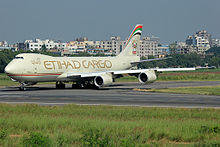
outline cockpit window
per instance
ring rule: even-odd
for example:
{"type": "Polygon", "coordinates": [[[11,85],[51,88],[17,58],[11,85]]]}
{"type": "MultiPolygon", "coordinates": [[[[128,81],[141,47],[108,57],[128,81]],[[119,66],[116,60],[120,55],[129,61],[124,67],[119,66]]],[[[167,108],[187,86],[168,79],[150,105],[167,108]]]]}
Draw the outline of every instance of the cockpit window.
{"type": "Polygon", "coordinates": [[[16,56],[15,59],[23,59],[25,58],[21,57],[16,56]]]}

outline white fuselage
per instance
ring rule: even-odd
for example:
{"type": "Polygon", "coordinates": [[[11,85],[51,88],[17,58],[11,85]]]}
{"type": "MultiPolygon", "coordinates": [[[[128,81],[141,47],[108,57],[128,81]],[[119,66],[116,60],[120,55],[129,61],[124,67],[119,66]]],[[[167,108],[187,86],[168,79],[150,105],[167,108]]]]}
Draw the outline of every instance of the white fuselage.
{"type": "Polygon", "coordinates": [[[17,55],[15,59],[10,62],[5,69],[5,71],[11,78],[20,82],[39,82],[62,81],[75,81],[66,77],[68,73],[86,73],[108,71],[123,70],[128,69],[132,67],[131,62],[137,62],[141,58],[132,56],[133,57],[126,57],[122,58],[114,57],[55,57],[39,54],[30,53],[21,54],[17,55]]]}

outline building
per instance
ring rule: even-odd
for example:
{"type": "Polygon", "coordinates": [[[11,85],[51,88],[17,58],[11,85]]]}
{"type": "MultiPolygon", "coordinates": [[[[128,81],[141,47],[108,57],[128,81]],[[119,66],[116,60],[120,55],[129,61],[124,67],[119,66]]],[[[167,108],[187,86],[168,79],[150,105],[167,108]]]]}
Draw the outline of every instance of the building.
{"type": "Polygon", "coordinates": [[[220,39],[212,39],[212,47],[220,47],[220,39]]]}
{"type": "Polygon", "coordinates": [[[186,40],[186,45],[190,45],[188,46],[193,45],[193,36],[188,36],[186,40]]]}
{"type": "Polygon", "coordinates": [[[165,57],[165,56],[170,54],[169,45],[158,45],[157,52],[156,53],[158,57],[165,57]]]}
{"type": "Polygon", "coordinates": [[[160,38],[152,37],[143,37],[141,41],[140,39],[140,45],[137,49],[137,55],[141,57],[154,56],[158,56],[160,51],[158,51],[159,39],[160,38]]]}
{"type": "Polygon", "coordinates": [[[23,41],[23,43],[17,43],[18,50],[27,50],[27,45],[26,47],[27,43],[26,45],[23,41]]]}
{"type": "MultiPolygon", "coordinates": [[[[88,41],[88,38],[84,37],[80,38],[77,38],[76,41],[70,41],[66,43],[62,43],[61,41],[55,41],[47,39],[48,40],[42,40],[38,39],[32,40],[27,40],[23,43],[18,43],[17,45],[19,49],[35,51],[33,50],[40,50],[45,49],[51,52],[55,52],[56,53],[60,52],[62,56],[63,55],[67,56],[84,52],[86,52],[90,54],[95,54],[99,53],[107,55],[118,55],[124,48],[126,43],[127,42],[123,40],[118,36],[113,36],[109,39],[111,40],[92,41],[88,41]]],[[[137,48],[137,55],[141,57],[146,57],[150,55],[154,56],[165,55],[169,54],[169,48],[168,46],[164,46],[158,45],[160,41],[158,37],[151,36],[153,37],[144,37],[140,40],[140,44],[137,48]]]]}
{"type": "MultiPolygon", "coordinates": [[[[157,56],[158,56],[159,53],[158,50],[159,39],[160,38],[152,36],[154,37],[144,37],[140,40],[140,44],[138,48],[137,49],[137,55],[142,57],[146,57],[150,55],[157,56]]],[[[122,39],[118,36],[112,36],[109,40],[97,42],[95,44],[95,48],[99,48],[103,49],[110,54],[111,53],[115,55],[117,55],[124,49],[126,42],[127,41],[121,40],[122,39]]]]}
{"type": "MultiPolygon", "coordinates": [[[[140,45],[137,49],[137,55],[142,57],[146,57],[150,55],[157,56],[162,52],[167,52],[167,47],[166,49],[162,47],[160,49],[162,50],[158,50],[159,39],[160,38],[152,36],[154,37],[143,37],[140,41],[140,45]]],[[[113,36],[109,39],[111,40],[101,41],[95,41],[94,44],[94,50],[101,49],[102,49],[106,52],[104,53],[111,55],[109,54],[117,55],[124,49],[126,42],[127,41],[121,40],[122,39],[118,36],[113,36]]],[[[92,52],[92,50],[89,50],[89,52],[92,52]]]]}
{"type": "Polygon", "coordinates": [[[88,38],[86,37],[79,37],[81,38],[76,38],[77,43],[78,42],[81,42],[88,41],[88,38]]]}
{"type": "Polygon", "coordinates": [[[122,39],[118,36],[113,36],[112,38],[111,36],[111,41],[112,49],[111,49],[113,54],[118,55],[123,49],[125,47],[126,41],[120,40],[122,39]]]}
{"type": "Polygon", "coordinates": [[[117,55],[122,51],[124,46],[126,42],[127,41],[120,40],[122,39],[118,36],[114,36],[109,39],[111,40],[99,41],[95,41],[94,44],[95,49],[104,49],[107,54],[110,54],[117,55]]]}
{"type": "Polygon", "coordinates": [[[67,47],[67,43],[64,43],[51,40],[48,39],[46,40],[35,39],[34,41],[32,40],[27,40],[23,43],[25,44],[20,44],[20,47],[19,48],[23,46],[23,48],[24,46],[26,50],[32,50],[30,51],[39,50],[45,49],[49,50],[52,49],[56,49],[60,51],[66,48],[67,47]]]}
{"type": "Polygon", "coordinates": [[[179,54],[187,54],[191,52],[189,47],[190,46],[185,43],[187,42],[177,42],[177,48],[176,53],[179,54]]]}
{"type": "Polygon", "coordinates": [[[197,47],[197,52],[199,53],[203,53],[209,49],[210,49],[211,45],[211,34],[209,34],[206,30],[202,30],[195,33],[197,34],[194,34],[193,43],[193,45],[197,47]]]}
{"type": "Polygon", "coordinates": [[[18,44],[14,44],[12,45],[7,43],[7,41],[0,41],[0,50],[5,50],[5,49],[13,51],[17,51],[18,50],[17,45],[18,44]]]}
{"type": "Polygon", "coordinates": [[[9,47],[9,43],[8,45],[7,41],[0,41],[0,47],[9,47]]]}
{"type": "Polygon", "coordinates": [[[183,49],[186,51],[180,51],[183,52],[194,52],[200,54],[206,53],[204,52],[211,48],[212,44],[211,34],[209,34],[206,30],[202,30],[197,32],[192,36],[188,36],[185,42],[186,44],[183,49]]]}

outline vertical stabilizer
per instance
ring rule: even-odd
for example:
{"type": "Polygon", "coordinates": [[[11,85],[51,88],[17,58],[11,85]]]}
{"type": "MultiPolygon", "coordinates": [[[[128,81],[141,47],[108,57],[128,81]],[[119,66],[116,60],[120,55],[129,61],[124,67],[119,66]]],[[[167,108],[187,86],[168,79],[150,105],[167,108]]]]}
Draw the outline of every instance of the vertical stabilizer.
{"type": "Polygon", "coordinates": [[[130,35],[126,43],[124,48],[120,54],[118,55],[119,57],[128,56],[137,56],[137,48],[139,47],[140,39],[142,31],[142,29],[143,25],[139,24],[137,25],[136,25],[134,29],[130,35]]]}

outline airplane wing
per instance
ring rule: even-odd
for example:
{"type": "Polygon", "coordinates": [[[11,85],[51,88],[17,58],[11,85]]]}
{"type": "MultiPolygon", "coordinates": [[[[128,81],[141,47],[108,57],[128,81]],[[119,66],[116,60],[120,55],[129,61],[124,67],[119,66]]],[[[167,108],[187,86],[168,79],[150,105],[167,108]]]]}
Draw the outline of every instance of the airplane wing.
{"type": "Polygon", "coordinates": [[[154,68],[155,71],[159,72],[172,71],[189,71],[196,70],[196,68],[194,67],[190,68],[154,68]]]}
{"type": "Polygon", "coordinates": [[[130,70],[126,70],[110,71],[95,72],[79,73],[67,73],[67,78],[76,78],[74,77],[87,78],[91,77],[102,76],[104,74],[111,74],[112,76],[121,75],[131,75],[138,74],[151,71],[157,72],[174,71],[189,71],[196,70],[196,68],[152,68],[148,69],[144,69],[130,70]]]}
{"type": "Polygon", "coordinates": [[[102,87],[110,84],[113,83],[115,78],[117,78],[125,76],[134,76],[138,78],[140,82],[145,84],[154,82],[157,79],[156,72],[173,71],[185,71],[196,70],[196,68],[153,68],[149,69],[145,69],[129,70],[108,71],[96,72],[78,73],[74,73],[68,72],[70,73],[64,73],[57,78],[62,78],[60,79],[65,78],[72,79],[74,82],[74,79],[77,79],[79,81],[89,80],[93,82],[92,83],[98,87],[102,87]]]}

